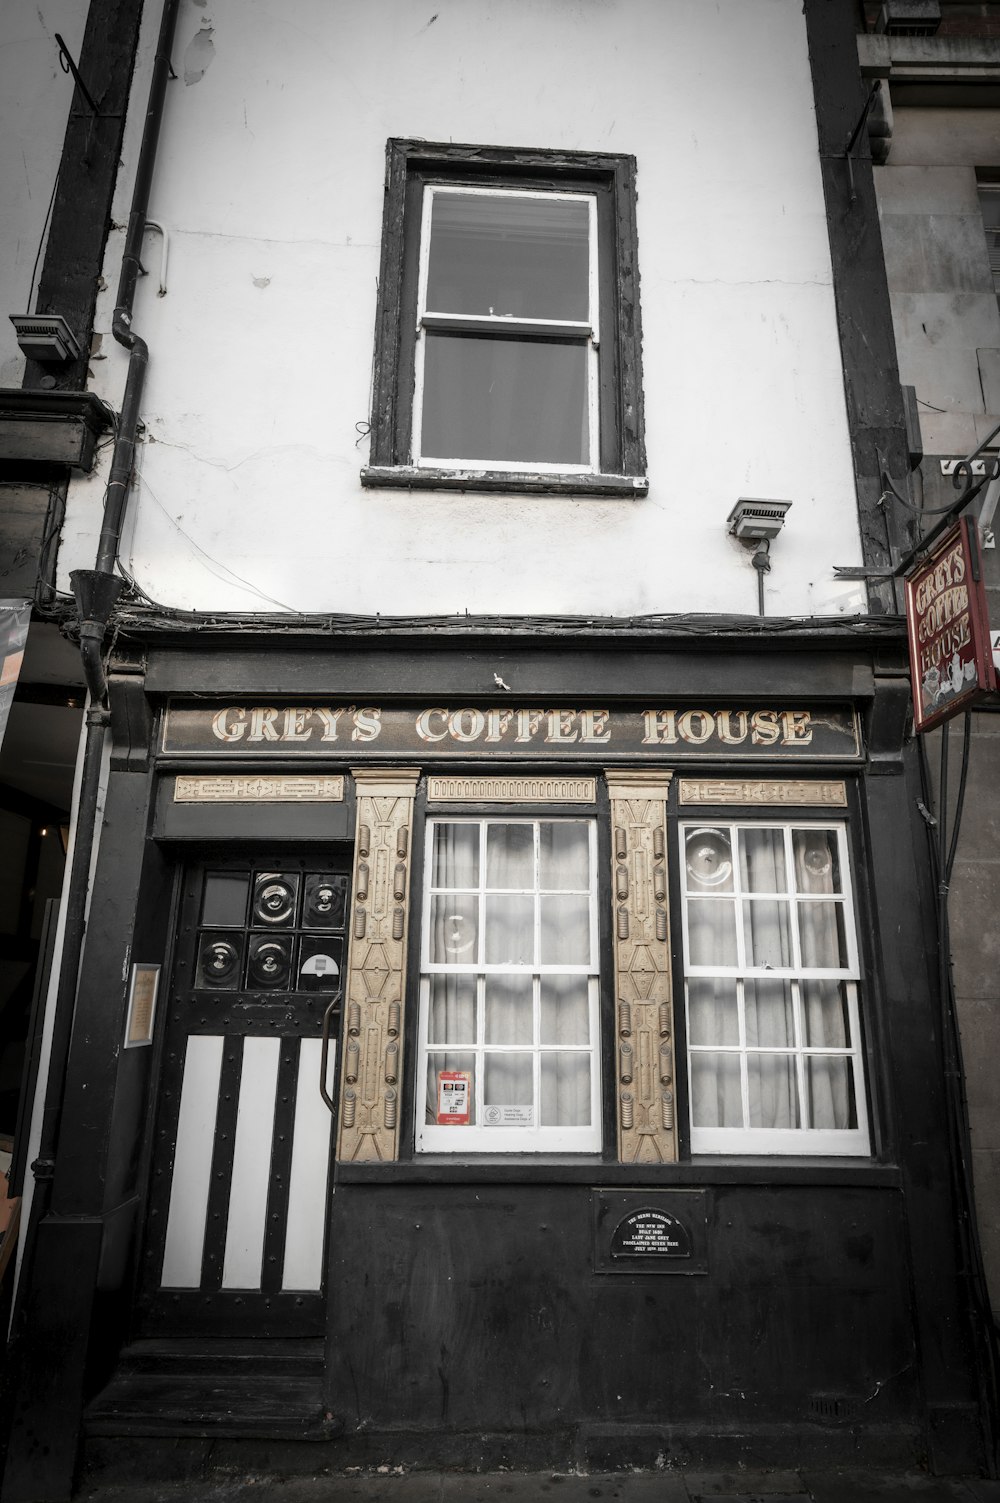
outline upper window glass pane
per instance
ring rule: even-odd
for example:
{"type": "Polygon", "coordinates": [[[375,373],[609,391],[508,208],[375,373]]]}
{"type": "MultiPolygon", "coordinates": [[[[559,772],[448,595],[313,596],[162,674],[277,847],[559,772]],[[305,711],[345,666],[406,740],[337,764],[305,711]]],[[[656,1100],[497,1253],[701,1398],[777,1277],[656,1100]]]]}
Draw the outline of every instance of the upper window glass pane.
{"type": "Polygon", "coordinates": [[[590,201],[585,195],[572,199],[539,194],[519,196],[506,193],[472,193],[435,190],[433,197],[426,300],[427,311],[472,315],[580,321],[589,320],[590,201]]]}

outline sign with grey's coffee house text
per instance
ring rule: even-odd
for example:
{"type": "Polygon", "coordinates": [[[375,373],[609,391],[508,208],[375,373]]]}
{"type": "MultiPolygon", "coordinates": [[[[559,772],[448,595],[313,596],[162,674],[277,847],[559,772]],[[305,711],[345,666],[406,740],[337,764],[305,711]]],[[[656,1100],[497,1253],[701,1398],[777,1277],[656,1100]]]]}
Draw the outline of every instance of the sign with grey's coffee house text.
{"type": "Polygon", "coordinates": [[[327,756],[361,759],[373,756],[405,756],[430,761],[488,755],[494,758],[573,759],[589,753],[605,759],[702,759],[707,756],[731,759],[857,760],[862,753],[856,712],[848,705],[815,705],[807,708],[775,702],[736,705],[663,703],[652,700],[644,707],[520,705],[516,702],[461,705],[230,704],[170,701],[163,723],[162,750],[171,755],[285,758],[327,756]]]}

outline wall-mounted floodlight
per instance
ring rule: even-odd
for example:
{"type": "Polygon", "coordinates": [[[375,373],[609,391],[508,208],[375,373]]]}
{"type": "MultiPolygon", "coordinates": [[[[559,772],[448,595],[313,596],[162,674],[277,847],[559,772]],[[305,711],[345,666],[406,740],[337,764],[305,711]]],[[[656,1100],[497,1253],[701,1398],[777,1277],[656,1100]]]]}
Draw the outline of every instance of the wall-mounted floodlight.
{"type": "Polygon", "coordinates": [[[758,574],[759,615],[764,616],[764,574],[770,570],[770,543],[782,529],[786,514],[792,505],[792,501],[752,498],[740,498],[729,515],[727,522],[729,533],[743,542],[755,546],[751,561],[758,574]]]}
{"type": "Polygon", "coordinates": [[[59,315],[37,315],[11,315],[10,319],[15,329],[19,346],[23,354],[29,359],[41,362],[64,362],[79,358],[81,351],[79,343],[63,317],[59,315]]]}

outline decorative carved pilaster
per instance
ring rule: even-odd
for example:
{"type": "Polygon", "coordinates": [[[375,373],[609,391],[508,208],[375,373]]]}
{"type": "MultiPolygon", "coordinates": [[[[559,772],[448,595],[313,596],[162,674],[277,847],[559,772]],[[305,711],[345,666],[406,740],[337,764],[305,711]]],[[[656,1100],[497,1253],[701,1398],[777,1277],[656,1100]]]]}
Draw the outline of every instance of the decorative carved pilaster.
{"type": "Polygon", "coordinates": [[[671,774],[662,770],[612,769],[607,771],[612,830],[616,1025],[616,1083],[619,1157],[622,1162],[654,1163],[675,1161],[677,1156],[675,1061],[668,907],[667,854],[665,811],[671,774]]]}
{"type": "Polygon", "coordinates": [[[398,1155],[399,1115],[399,1084],[401,1075],[412,836],[413,806],[419,771],[413,768],[381,769],[353,769],[357,795],[357,820],[349,956],[345,988],[338,1158],[355,1161],[394,1160],[398,1155]]]}

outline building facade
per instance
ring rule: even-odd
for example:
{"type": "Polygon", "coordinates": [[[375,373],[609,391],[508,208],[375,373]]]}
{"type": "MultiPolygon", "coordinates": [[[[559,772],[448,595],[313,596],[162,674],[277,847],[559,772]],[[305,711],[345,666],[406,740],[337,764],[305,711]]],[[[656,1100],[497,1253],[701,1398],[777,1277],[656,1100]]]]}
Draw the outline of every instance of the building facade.
{"type": "Polygon", "coordinates": [[[898,599],[889,572],[914,529],[883,503],[882,469],[909,469],[852,7],[819,0],[632,0],[618,4],[290,0],[286,7],[174,0],[143,8],[83,383],[113,416],[108,447],[67,482],[55,593],[73,599],[92,706],[81,762],[67,900],[81,908],[56,959],[28,1156],[38,1165],[13,1324],[18,1377],[4,1499],[68,1496],[78,1465],[153,1469],[217,1436],[293,1465],[636,1466],[848,1460],[972,1472],[991,1464],[980,1315],[961,1275],[965,1207],[949,1123],[950,1008],[940,984],[936,905],[898,599]]]}

